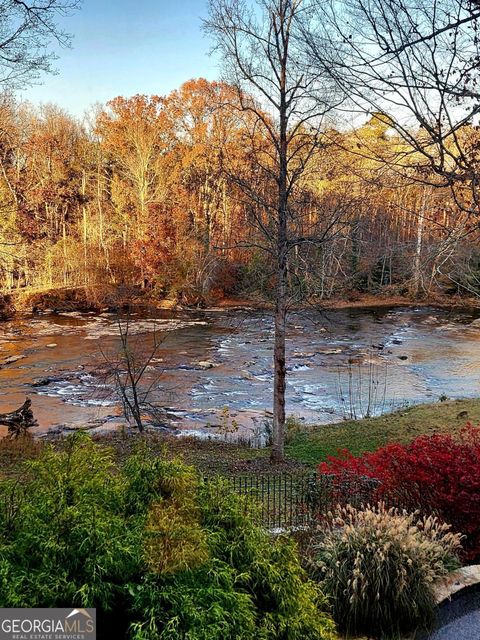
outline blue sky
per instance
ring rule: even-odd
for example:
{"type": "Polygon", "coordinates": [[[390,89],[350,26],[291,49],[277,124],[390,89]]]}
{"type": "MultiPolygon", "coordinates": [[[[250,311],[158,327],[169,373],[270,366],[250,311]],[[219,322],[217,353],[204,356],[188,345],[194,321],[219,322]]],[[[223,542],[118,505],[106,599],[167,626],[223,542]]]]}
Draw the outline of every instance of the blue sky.
{"type": "Polygon", "coordinates": [[[208,56],[210,43],[201,30],[201,18],[206,16],[206,0],[83,0],[82,10],[60,23],[74,36],[72,50],[58,50],[60,57],[55,64],[59,74],[54,76],[43,76],[41,85],[32,87],[21,92],[21,97],[34,103],[53,102],[80,117],[88,107],[97,102],[104,102],[118,95],[130,96],[137,93],[156,94],[162,95],[178,87],[183,82],[193,77],[204,77],[214,80],[218,75],[218,70],[214,59],[208,56]]]}

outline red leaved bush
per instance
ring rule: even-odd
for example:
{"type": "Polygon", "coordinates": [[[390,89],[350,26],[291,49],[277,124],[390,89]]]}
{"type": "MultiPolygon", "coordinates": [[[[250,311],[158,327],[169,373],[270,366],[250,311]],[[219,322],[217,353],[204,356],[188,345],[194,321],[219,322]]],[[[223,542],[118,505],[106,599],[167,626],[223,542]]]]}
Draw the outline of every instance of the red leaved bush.
{"type": "Polygon", "coordinates": [[[466,535],[463,543],[466,559],[470,560],[480,557],[480,429],[468,424],[458,436],[440,434],[419,437],[409,444],[391,444],[356,458],[345,450],[336,458],[330,457],[328,461],[319,465],[319,472],[326,474],[332,474],[338,484],[348,483],[354,478],[376,478],[379,482],[371,496],[373,500],[384,500],[387,504],[412,509],[419,509],[426,514],[433,513],[452,526],[453,530],[466,535]]]}

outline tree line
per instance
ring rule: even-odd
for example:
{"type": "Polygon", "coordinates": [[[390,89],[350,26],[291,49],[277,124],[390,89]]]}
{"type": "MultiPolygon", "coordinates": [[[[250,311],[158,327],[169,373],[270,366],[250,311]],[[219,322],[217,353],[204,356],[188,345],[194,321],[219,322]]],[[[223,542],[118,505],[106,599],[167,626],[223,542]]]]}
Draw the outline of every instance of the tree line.
{"type": "MultiPolygon", "coordinates": [[[[226,83],[191,80],[167,96],[119,97],[89,113],[82,123],[54,105],[34,107],[5,94],[0,104],[0,276],[2,289],[136,284],[190,303],[204,303],[216,295],[251,292],[270,297],[275,276],[274,252],[268,244],[270,221],[265,203],[272,200],[273,184],[261,162],[267,163],[271,150],[261,131],[256,131],[253,118],[238,107],[236,91],[226,83]]],[[[469,215],[458,206],[448,185],[434,187],[379,159],[394,155],[406,145],[378,113],[353,130],[343,131],[333,125],[312,141],[308,130],[299,135],[299,146],[315,146],[295,190],[295,234],[299,241],[290,257],[288,277],[293,298],[313,297],[322,299],[359,292],[428,295],[441,291],[477,292],[479,272],[477,233],[465,228],[469,215]]],[[[478,132],[471,126],[462,133],[474,141],[478,132]]]]}

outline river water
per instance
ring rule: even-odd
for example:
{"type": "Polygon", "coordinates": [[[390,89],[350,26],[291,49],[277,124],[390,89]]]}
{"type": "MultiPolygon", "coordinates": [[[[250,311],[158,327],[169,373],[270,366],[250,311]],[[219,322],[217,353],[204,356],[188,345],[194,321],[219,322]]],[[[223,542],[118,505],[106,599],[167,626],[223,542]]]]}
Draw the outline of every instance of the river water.
{"type": "MultiPolygon", "coordinates": [[[[426,308],[365,309],[292,313],[288,325],[287,363],[288,367],[287,412],[307,422],[323,424],[340,420],[344,417],[380,414],[404,405],[438,400],[443,395],[452,398],[480,396],[480,327],[471,324],[476,318],[471,314],[426,308]]],[[[154,406],[168,409],[158,419],[163,426],[185,434],[193,433],[210,437],[240,437],[260,442],[270,418],[269,410],[271,406],[273,324],[271,314],[246,309],[238,310],[213,309],[200,312],[157,312],[155,317],[133,315],[130,319],[131,348],[140,357],[151,348],[154,333],[162,336],[162,344],[146,372],[142,383],[152,387],[149,399],[154,406]]],[[[87,427],[97,430],[121,428],[120,404],[106,362],[114,360],[119,350],[118,328],[115,317],[109,314],[64,313],[25,317],[2,323],[0,329],[0,412],[9,411],[19,406],[27,395],[31,396],[40,434],[53,429],[87,427]]]]}

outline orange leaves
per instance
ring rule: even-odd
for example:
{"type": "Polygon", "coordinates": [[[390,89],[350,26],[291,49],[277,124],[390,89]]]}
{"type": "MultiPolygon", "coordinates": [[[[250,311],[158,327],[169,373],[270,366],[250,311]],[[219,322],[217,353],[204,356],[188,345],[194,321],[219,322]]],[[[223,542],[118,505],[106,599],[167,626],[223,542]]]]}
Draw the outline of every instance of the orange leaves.
{"type": "Polygon", "coordinates": [[[130,98],[118,97],[108,102],[106,110],[100,113],[96,125],[96,132],[100,137],[104,147],[114,153],[126,154],[132,152],[145,152],[149,147],[157,145],[160,141],[165,118],[163,111],[164,99],[157,96],[136,95],[130,98]]]}

